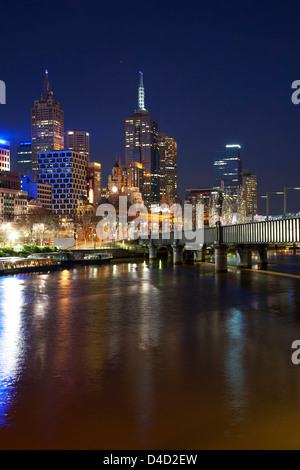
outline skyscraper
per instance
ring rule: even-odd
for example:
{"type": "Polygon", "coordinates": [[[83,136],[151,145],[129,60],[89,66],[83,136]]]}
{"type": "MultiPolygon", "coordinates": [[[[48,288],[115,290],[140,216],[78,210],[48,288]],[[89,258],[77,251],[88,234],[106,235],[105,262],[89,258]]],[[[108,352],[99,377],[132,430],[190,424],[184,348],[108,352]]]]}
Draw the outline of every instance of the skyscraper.
{"type": "Polygon", "coordinates": [[[0,140],[0,171],[10,171],[10,142],[4,140],[0,140]]]}
{"type": "Polygon", "coordinates": [[[160,165],[160,195],[162,198],[163,194],[169,197],[171,203],[174,203],[177,197],[177,141],[172,137],[166,136],[166,134],[162,132],[159,132],[158,142],[158,146],[160,165]]]}
{"type": "Polygon", "coordinates": [[[34,106],[31,110],[32,163],[32,171],[35,176],[37,175],[38,167],[38,152],[45,152],[55,150],[64,150],[64,115],[63,110],[60,109],[60,103],[54,100],[50,82],[48,76],[48,72],[46,69],[41,100],[34,100],[34,106]]]}
{"type": "Polygon", "coordinates": [[[134,111],[133,115],[125,119],[125,164],[127,165],[134,161],[142,164],[144,173],[143,192],[143,198],[146,204],[157,203],[160,201],[159,188],[159,165],[158,142],[158,123],[145,108],[145,95],[143,79],[143,73],[139,72],[140,78],[138,90],[138,110],[134,111]]]}
{"type": "Polygon", "coordinates": [[[248,170],[243,168],[242,173],[242,185],[245,190],[246,206],[246,215],[249,216],[249,215],[253,216],[257,214],[257,178],[256,174],[252,173],[248,170]]]}
{"type": "Polygon", "coordinates": [[[216,152],[214,158],[214,165],[215,187],[223,189],[228,192],[234,196],[236,196],[239,188],[242,184],[242,165],[240,153],[240,145],[235,144],[233,145],[226,145],[226,149],[223,151],[216,152]]]}
{"type": "Polygon", "coordinates": [[[74,129],[73,130],[67,131],[65,134],[65,149],[74,150],[74,151],[85,155],[87,159],[87,162],[89,162],[90,155],[89,132],[74,129]]]}
{"type": "Polygon", "coordinates": [[[31,173],[32,169],[32,156],[31,145],[31,141],[26,141],[24,142],[20,142],[17,148],[17,152],[18,168],[19,173],[24,176],[28,173],[31,173]]]}

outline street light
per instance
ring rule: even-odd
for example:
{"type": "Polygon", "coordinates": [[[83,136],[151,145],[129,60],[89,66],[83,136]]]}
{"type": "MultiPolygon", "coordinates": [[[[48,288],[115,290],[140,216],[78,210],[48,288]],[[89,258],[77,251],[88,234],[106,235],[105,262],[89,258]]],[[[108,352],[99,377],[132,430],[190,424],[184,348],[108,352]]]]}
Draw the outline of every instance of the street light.
{"type": "Polygon", "coordinates": [[[284,187],[284,219],[286,218],[287,206],[287,190],[289,189],[300,190],[300,187],[284,187]]]}

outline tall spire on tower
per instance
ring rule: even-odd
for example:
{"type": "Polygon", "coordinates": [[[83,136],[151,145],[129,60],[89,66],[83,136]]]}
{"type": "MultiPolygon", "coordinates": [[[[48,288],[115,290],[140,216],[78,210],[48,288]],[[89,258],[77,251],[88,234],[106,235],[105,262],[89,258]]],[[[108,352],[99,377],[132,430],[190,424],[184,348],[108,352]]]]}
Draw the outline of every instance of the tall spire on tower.
{"type": "Polygon", "coordinates": [[[145,106],[145,94],[143,80],[143,72],[139,71],[140,79],[138,91],[138,110],[141,111],[146,111],[145,106]]]}
{"type": "Polygon", "coordinates": [[[51,85],[48,76],[48,70],[45,70],[45,78],[43,84],[43,88],[42,99],[47,100],[51,97],[53,96],[53,92],[51,90],[51,85]]]}

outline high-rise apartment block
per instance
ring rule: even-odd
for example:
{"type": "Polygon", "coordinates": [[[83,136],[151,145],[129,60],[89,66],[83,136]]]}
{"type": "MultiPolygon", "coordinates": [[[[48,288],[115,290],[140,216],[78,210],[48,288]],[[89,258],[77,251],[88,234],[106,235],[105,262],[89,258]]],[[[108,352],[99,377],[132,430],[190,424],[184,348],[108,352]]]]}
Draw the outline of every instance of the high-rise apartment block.
{"type": "Polygon", "coordinates": [[[45,77],[41,99],[34,101],[34,106],[31,110],[31,131],[32,153],[32,170],[34,175],[37,175],[38,167],[38,152],[58,151],[64,149],[64,115],[63,110],[60,109],[60,103],[54,100],[48,76],[48,72],[46,69],[45,77]]]}

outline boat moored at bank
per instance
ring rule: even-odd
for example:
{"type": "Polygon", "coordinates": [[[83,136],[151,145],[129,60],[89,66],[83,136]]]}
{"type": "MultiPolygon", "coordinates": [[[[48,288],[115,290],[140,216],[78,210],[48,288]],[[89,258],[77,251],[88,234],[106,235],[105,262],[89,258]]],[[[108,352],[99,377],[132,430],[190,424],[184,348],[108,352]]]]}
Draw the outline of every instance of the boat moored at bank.
{"type": "Polygon", "coordinates": [[[36,272],[46,272],[62,268],[61,267],[61,264],[52,260],[51,258],[36,258],[32,259],[24,258],[19,258],[15,257],[13,258],[0,258],[0,276],[14,274],[36,272]]]}
{"type": "Polygon", "coordinates": [[[90,254],[84,255],[83,260],[84,260],[84,264],[87,265],[103,264],[108,263],[113,259],[113,255],[110,253],[94,253],[90,254]]]}

